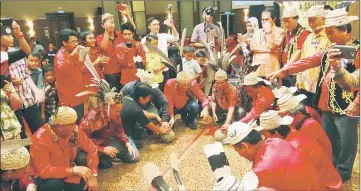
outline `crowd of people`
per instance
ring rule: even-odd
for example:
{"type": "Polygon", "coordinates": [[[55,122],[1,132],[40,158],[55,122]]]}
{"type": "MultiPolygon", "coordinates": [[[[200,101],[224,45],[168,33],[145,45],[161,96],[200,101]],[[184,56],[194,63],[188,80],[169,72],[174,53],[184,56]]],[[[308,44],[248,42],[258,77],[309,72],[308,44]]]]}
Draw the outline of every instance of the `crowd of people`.
{"type": "Polygon", "coordinates": [[[96,35],[91,31],[77,32],[70,29],[60,31],[61,48],[57,50],[52,42],[48,50],[40,51],[26,41],[19,25],[11,19],[1,19],[1,142],[32,138],[31,146],[20,146],[1,149],[1,190],[78,191],[83,190],[98,191],[98,169],[109,169],[118,160],[128,163],[134,163],[140,160],[140,149],[145,146],[145,139],[151,135],[157,135],[162,143],[171,143],[177,136],[173,131],[179,114],[186,127],[195,130],[199,124],[197,120],[201,117],[204,123],[213,123],[219,128],[214,135],[215,141],[231,144],[237,153],[253,163],[252,169],[258,180],[255,188],[279,190],[342,190],[343,183],[350,179],[357,150],[359,117],[359,41],[351,35],[351,21],[358,20],[358,16],[348,16],[345,9],[334,9],[325,5],[313,5],[306,14],[311,31],[300,25],[297,10],[293,7],[284,8],[282,19],[285,29],[275,26],[276,12],[273,8],[266,8],[261,15],[262,29],[257,18],[252,17],[247,20],[247,34],[232,35],[224,41],[222,27],[213,23],[214,8],[210,7],[203,8],[203,22],[194,27],[189,45],[180,45],[180,36],[171,18],[169,22],[169,33],[160,33],[160,21],[155,18],[147,19],[147,25],[150,33],[141,39],[137,38],[136,27],[127,8],[119,12],[130,21],[121,25],[120,30],[115,29],[114,16],[108,13],[102,15],[103,34],[96,35]],[[355,58],[344,58],[345,54],[336,45],[351,46],[354,51],[355,58]],[[18,46],[14,48],[14,35],[18,46]],[[227,57],[224,52],[235,55],[227,57]],[[31,132],[26,131],[27,125],[31,132]]]}

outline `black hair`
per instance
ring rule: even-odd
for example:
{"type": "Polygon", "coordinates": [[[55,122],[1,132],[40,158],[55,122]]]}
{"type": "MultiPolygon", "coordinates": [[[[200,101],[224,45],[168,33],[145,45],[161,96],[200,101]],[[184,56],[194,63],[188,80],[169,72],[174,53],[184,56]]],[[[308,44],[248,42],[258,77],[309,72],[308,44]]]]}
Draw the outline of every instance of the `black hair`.
{"type": "Polygon", "coordinates": [[[86,36],[89,36],[87,35],[94,33],[90,30],[86,31],[84,31],[80,33],[80,38],[82,45],[85,45],[86,41],[86,36]]]}
{"type": "Polygon", "coordinates": [[[352,27],[350,23],[347,24],[339,26],[336,26],[336,29],[341,32],[343,32],[347,31],[347,33],[351,33],[352,29],[352,27]]]}
{"type": "Polygon", "coordinates": [[[264,86],[269,87],[264,81],[260,81],[258,82],[254,85],[252,85],[253,88],[257,88],[261,86],[264,86]]]}
{"type": "Polygon", "coordinates": [[[123,24],[119,27],[121,28],[121,32],[125,31],[123,30],[128,30],[132,32],[134,34],[135,34],[135,30],[133,25],[129,22],[127,22],[123,24]]]}
{"type": "Polygon", "coordinates": [[[158,36],[155,34],[148,34],[146,37],[146,41],[151,42],[153,40],[158,40],[158,36]]]}
{"type": "Polygon", "coordinates": [[[205,51],[201,50],[199,51],[197,51],[195,56],[198,58],[199,57],[207,57],[205,51]]]}
{"type": "Polygon", "coordinates": [[[51,44],[56,45],[52,42],[49,42],[49,46],[51,44]]]}
{"type": "Polygon", "coordinates": [[[195,51],[194,47],[193,47],[189,45],[188,45],[185,47],[184,48],[183,52],[186,53],[190,53],[188,52],[194,53],[195,51]]]}
{"type": "Polygon", "coordinates": [[[135,87],[133,96],[135,100],[135,101],[139,101],[140,97],[143,97],[144,98],[150,95],[152,95],[152,87],[144,83],[140,83],[135,87]]]}
{"type": "Polygon", "coordinates": [[[78,37],[78,33],[76,31],[69,29],[64,29],[60,31],[59,34],[61,42],[64,41],[68,41],[70,36],[73,36],[78,37]]]}
{"type": "Polygon", "coordinates": [[[252,145],[256,145],[258,143],[262,140],[262,136],[261,136],[260,132],[257,131],[253,129],[243,140],[236,144],[235,145],[236,147],[240,147],[243,142],[247,142],[252,145]]]}
{"type": "Polygon", "coordinates": [[[150,17],[147,21],[147,26],[149,26],[154,20],[158,20],[159,21],[158,19],[154,17],[150,17]]]}
{"type": "Polygon", "coordinates": [[[281,136],[286,137],[287,137],[287,136],[291,130],[288,125],[282,125],[278,127],[279,128],[274,129],[276,133],[277,131],[281,136]]]}
{"type": "Polygon", "coordinates": [[[268,7],[262,11],[262,13],[267,12],[269,12],[272,19],[275,20],[276,20],[276,10],[274,8],[268,7]]]}
{"type": "Polygon", "coordinates": [[[326,5],[325,3],[324,8],[324,10],[330,10],[330,11],[334,10],[330,5],[326,5]]]}
{"type": "Polygon", "coordinates": [[[43,65],[42,70],[42,72],[45,79],[45,73],[50,71],[54,71],[54,67],[48,64],[47,65],[43,65]]]}
{"type": "Polygon", "coordinates": [[[27,59],[29,56],[30,55],[34,57],[38,57],[40,60],[41,58],[42,57],[40,53],[32,53],[27,55],[26,56],[27,59]]]}

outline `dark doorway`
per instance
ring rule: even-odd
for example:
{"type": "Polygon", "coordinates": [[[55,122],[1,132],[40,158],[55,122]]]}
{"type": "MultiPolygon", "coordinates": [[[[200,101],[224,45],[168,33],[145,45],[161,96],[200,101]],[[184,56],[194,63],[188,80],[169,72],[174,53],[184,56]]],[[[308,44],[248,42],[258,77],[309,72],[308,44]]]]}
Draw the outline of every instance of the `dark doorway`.
{"type": "Polygon", "coordinates": [[[75,19],[74,14],[73,12],[66,12],[64,13],[46,13],[46,15],[48,22],[48,26],[50,42],[53,42],[57,48],[60,48],[61,47],[61,43],[59,35],[59,32],[64,29],[68,28],[76,31],[75,19]]]}

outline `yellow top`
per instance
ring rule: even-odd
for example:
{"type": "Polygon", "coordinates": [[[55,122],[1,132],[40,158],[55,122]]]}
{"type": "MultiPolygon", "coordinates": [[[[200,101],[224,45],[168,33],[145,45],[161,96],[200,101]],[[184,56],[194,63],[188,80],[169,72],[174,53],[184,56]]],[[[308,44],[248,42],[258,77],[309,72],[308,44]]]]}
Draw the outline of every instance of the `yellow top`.
{"type": "Polygon", "coordinates": [[[158,72],[159,73],[154,73],[153,71],[154,69],[162,66],[163,64],[161,63],[162,59],[160,56],[154,53],[148,52],[146,52],[146,65],[145,69],[148,71],[152,72],[154,76],[153,81],[155,83],[159,83],[163,82],[164,75],[163,77],[162,71],[158,72]]]}
{"type": "MultiPolygon", "coordinates": [[[[304,43],[302,48],[301,57],[300,59],[310,57],[320,52],[325,50],[330,44],[330,42],[327,37],[327,34],[325,33],[325,29],[324,29],[317,35],[313,32],[309,34],[304,43]]],[[[320,66],[317,67],[308,69],[309,70],[304,71],[297,75],[297,82],[298,88],[301,88],[313,93],[315,93],[320,70],[320,66]]]]}

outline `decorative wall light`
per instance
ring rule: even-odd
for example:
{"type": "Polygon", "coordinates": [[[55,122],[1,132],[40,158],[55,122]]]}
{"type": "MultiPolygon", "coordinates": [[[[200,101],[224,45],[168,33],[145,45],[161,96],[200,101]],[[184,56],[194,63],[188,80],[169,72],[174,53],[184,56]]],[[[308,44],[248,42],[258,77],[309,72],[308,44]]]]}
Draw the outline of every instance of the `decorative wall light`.
{"type": "Polygon", "coordinates": [[[95,27],[94,26],[93,19],[90,17],[88,17],[89,27],[90,30],[93,31],[95,27]]]}
{"type": "Polygon", "coordinates": [[[244,10],[243,8],[244,16],[244,21],[246,22],[248,18],[249,14],[248,16],[249,12],[249,9],[245,8],[244,10]]]}
{"type": "Polygon", "coordinates": [[[33,22],[32,20],[27,20],[27,24],[29,28],[29,35],[30,37],[34,37],[35,34],[33,22]]]}

